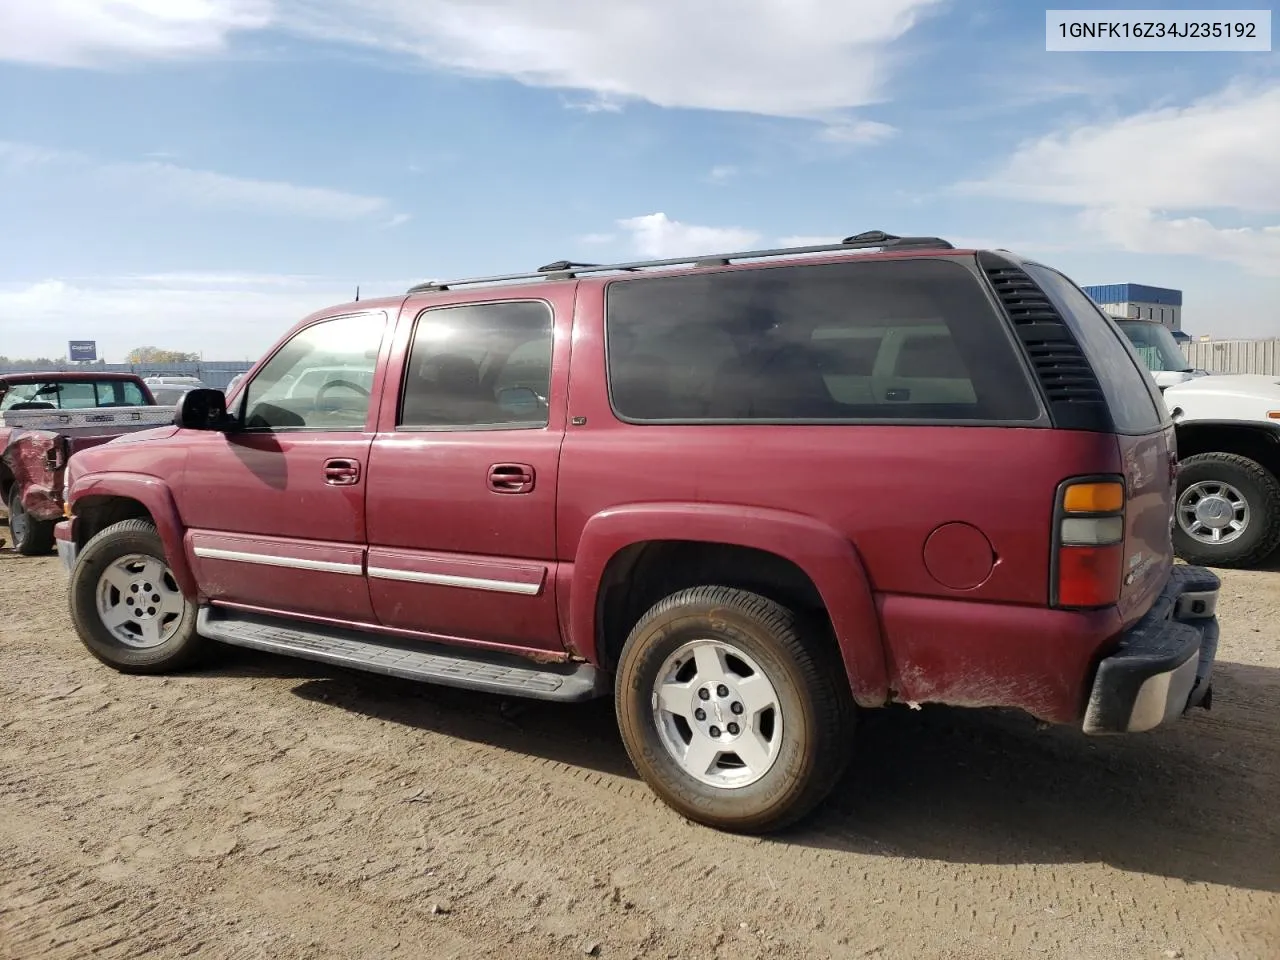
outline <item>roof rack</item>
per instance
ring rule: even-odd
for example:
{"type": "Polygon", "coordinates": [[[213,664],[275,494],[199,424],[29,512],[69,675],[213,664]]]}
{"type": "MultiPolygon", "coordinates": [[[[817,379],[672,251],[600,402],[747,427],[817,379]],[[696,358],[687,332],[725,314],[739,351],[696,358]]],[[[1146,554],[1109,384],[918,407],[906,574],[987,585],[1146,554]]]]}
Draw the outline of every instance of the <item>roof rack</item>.
{"type": "Polygon", "coordinates": [[[410,287],[408,294],[443,291],[460,286],[495,284],[539,279],[554,280],[573,279],[582,274],[614,272],[636,272],[646,269],[692,264],[695,268],[727,265],[736,260],[752,260],[812,253],[835,252],[869,248],[894,249],[955,249],[952,243],[938,237],[902,237],[873,230],[845,238],[841,243],[781,248],[609,264],[592,264],[563,260],[543,265],[536,272],[460,279],[448,281],[429,281],[410,287]]]}

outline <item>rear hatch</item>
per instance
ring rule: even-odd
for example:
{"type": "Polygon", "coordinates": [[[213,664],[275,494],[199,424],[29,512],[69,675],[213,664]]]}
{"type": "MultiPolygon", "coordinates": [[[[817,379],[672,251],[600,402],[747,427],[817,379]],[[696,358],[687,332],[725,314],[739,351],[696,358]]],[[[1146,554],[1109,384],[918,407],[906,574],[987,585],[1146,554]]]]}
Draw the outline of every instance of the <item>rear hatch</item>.
{"type": "Polygon", "coordinates": [[[1155,382],[1121,330],[1082,290],[1059,272],[1029,262],[1022,267],[1046,294],[1075,338],[1098,384],[1089,384],[1095,395],[1100,389],[1116,438],[1125,485],[1124,534],[1120,564],[1119,611],[1126,624],[1138,619],[1151,607],[1167,580],[1174,558],[1171,534],[1176,496],[1177,467],[1174,426],[1155,382]]]}

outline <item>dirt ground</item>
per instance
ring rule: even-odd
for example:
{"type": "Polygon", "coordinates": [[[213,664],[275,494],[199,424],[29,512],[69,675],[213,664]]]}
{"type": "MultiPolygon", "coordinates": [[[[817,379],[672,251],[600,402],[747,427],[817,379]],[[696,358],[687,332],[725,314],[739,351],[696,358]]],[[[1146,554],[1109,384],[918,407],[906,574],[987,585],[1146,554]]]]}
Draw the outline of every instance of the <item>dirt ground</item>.
{"type": "Polygon", "coordinates": [[[54,559],[28,559],[0,550],[0,956],[7,960],[106,958],[572,958],[833,958],[995,960],[1036,957],[1076,960],[1280,958],[1280,572],[1225,573],[1222,644],[1213,706],[1164,731],[1130,738],[1089,740],[1069,729],[1042,729],[1023,715],[932,708],[886,710],[865,720],[853,771],[817,818],[784,836],[763,840],[733,837],[687,824],[657,802],[629,768],[607,702],[580,707],[525,703],[380,679],[231,649],[218,669],[178,678],[118,676],[88,656],[66,620],[64,581],[54,559]]]}

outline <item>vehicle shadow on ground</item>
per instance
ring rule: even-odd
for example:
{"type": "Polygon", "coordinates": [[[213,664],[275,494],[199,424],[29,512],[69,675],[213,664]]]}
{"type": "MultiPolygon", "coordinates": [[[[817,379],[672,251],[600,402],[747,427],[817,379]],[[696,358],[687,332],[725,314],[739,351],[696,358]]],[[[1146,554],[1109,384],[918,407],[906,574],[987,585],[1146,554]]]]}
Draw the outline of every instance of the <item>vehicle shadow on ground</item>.
{"type": "MultiPolygon", "coordinates": [[[[1070,728],[1046,727],[1018,712],[895,708],[866,715],[859,732],[854,763],[828,802],[803,824],[767,841],[781,847],[798,844],[829,850],[970,864],[1103,862],[1122,870],[1280,893],[1280,829],[1275,816],[1280,774],[1280,670],[1220,661],[1212,712],[1198,710],[1172,727],[1148,734],[1106,739],[1087,738],[1070,728]]],[[[609,699],[576,706],[522,701],[335,670],[238,650],[222,674],[272,674],[303,679],[294,691],[300,697],[389,722],[627,778],[636,778],[620,742],[609,699]]]]}

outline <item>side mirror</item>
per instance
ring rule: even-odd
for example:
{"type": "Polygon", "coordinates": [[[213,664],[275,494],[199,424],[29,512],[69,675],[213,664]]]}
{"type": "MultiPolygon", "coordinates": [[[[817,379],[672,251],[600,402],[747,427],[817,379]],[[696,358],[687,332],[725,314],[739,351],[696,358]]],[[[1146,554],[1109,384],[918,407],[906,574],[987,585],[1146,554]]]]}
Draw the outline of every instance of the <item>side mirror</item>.
{"type": "Polygon", "coordinates": [[[227,415],[225,396],[222,391],[214,389],[198,388],[187,392],[179,398],[174,419],[175,425],[187,429],[211,431],[225,431],[231,428],[235,421],[227,415]]]}

